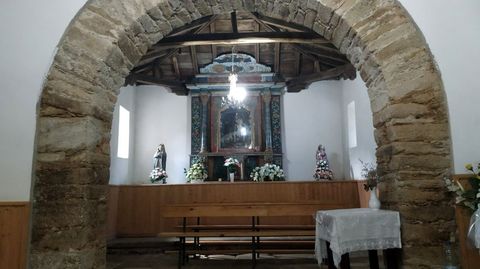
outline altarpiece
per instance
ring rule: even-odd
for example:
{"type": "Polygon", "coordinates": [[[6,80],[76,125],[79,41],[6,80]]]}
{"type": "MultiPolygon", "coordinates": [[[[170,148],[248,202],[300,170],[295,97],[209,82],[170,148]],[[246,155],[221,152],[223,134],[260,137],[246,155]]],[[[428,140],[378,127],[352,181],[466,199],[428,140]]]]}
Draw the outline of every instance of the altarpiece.
{"type": "Polygon", "coordinates": [[[255,167],[268,162],[282,166],[281,100],[285,85],[284,79],[271,72],[271,67],[258,63],[251,55],[238,53],[220,55],[210,64],[200,69],[200,73],[193,78],[192,82],[187,84],[191,94],[191,163],[202,157],[207,167],[209,176],[208,180],[227,179],[227,171],[223,165],[225,158],[233,157],[239,160],[241,164],[241,168],[236,177],[241,180],[248,180],[250,173],[255,167]],[[229,86],[228,76],[233,72],[238,75],[238,86],[246,88],[247,96],[243,102],[233,102],[228,98],[229,86]]]}

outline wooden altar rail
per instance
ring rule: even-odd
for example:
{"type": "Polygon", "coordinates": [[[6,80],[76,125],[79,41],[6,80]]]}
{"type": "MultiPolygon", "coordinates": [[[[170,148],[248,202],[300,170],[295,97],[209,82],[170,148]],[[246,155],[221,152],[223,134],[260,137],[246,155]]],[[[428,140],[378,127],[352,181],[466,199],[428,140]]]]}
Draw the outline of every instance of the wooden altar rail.
{"type": "MultiPolygon", "coordinates": [[[[183,207],[194,205],[195,215],[202,210],[208,210],[210,215],[215,213],[211,210],[223,210],[222,204],[235,208],[236,203],[240,209],[233,211],[235,217],[223,218],[202,218],[202,224],[213,224],[218,223],[239,225],[251,223],[251,211],[243,212],[240,208],[246,205],[254,206],[257,204],[268,205],[269,212],[263,212],[262,224],[271,224],[310,225],[314,224],[313,213],[318,210],[326,209],[365,207],[369,194],[363,190],[362,181],[301,182],[297,181],[287,181],[285,182],[237,182],[233,183],[223,182],[215,182],[200,184],[157,185],[132,185],[110,186],[118,198],[116,220],[109,220],[109,236],[126,237],[156,236],[159,232],[174,231],[182,222],[182,218],[161,217],[167,215],[171,216],[175,214],[175,206],[183,207]],[[292,214],[288,217],[275,216],[275,211],[283,211],[287,210],[292,214]]],[[[196,224],[193,217],[188,224],[196,224]]],[[[110,219],[116,214],[109,214],[110,219]]],[[[109,204],[114,208],[113,204],[110,200],[109,204]]],[[[264,205],[262,210],[266,210],[264,205]]]]}

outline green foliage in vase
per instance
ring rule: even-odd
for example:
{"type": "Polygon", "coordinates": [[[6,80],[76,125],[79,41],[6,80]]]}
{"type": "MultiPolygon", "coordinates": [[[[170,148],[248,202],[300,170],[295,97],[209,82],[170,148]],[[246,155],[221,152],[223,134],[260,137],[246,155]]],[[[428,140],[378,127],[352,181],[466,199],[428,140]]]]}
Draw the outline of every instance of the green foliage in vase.
{"type": "Polygon", "coordinates": [[[475,171],[472,164],[465,165],[465,167],[472,175],[468,178],[469,188],[465,188],[458,180],[453,180],[448,178],[444,178],[447,189],[452,192],[456,194],[456,204],[458,204],[471,209],[474,211],[479,208],[480,200],[480,162],[477,166],[477,171],[475,171]]]}
{"type": "Polygon", "coordinates": [[[365,182],[364,187],[365,191],[369,191],[372,190],[377,187],[377,186],[380,181],[380,177],[378,176],[377,171],[376,165],[372,164],[373,163],[363,162],[362,160],[358,160],[362,163],[362,168],[361,173],[362,177],[366,179],[366,184],[365,182]]]}

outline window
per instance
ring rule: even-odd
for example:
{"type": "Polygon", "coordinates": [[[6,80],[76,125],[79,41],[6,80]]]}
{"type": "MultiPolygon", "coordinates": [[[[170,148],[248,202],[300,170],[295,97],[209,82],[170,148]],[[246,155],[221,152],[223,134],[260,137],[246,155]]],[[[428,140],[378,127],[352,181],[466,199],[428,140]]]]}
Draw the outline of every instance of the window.
{"type": "Polygon", "coordinates": [[[120,104],[119,109],[119,117],[118,140],[118,146],[117,157],[120,158],[128,159],[129,155],[129,144],[130,116],[130,112],[122,106],[120,104]]]}
{"type": "Polygon", "coordinates": [[[357,145],[357,140],[356,123],[356,119],[355,102],[353,101],[348,104],[347,109],[348,132],[348,136],[349,148],[355,148],[357,145]]]}

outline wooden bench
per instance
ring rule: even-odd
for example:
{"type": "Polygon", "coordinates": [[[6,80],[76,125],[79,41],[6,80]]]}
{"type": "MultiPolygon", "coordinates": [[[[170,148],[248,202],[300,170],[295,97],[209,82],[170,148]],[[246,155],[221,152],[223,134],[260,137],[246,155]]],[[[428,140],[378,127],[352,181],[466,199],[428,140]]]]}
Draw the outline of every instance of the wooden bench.
{"type": "Polygon", "coordinates": [[[251,238],[252,268],[255,268],[256,264],[257,255],[261,246],[261,238],[309,237],[313,240],[315,233],[315,229],[313,217],[316,211],[321,210],[338,208],[338,205],[320,204],[304,202],[297,203],[235,203],[213,204],[204,203],[198,204],[178,204],[165,206],[160,213],[161,217],[166,218],[183,218],[183,224],[178,227],[176,231],[168,231],[160,232],[157,236],[164,237],[179,237],[178,262],[178,267],[181,268],[186,262],[188,257],[187,253],[195,253],[195,250],[187,251],[186,246],[186,238],[193,238],[194,243],[193,246],[198,246],[200,242],[200,238],[234,238],[238,237],[251,238]],[[293,217],[307,216],[312,218],[311,225],[267,224],[262,224],[262,218],[267,217],[293,217]],[[223,218],[228,217],[251,217],[251,224],[231,225],[214,224],[214,225],[201,224],[201,218],[211,218],[213,217],[223,218]],[[194,218],[197,224],[187,224],[187,218],[194,218]]]}

